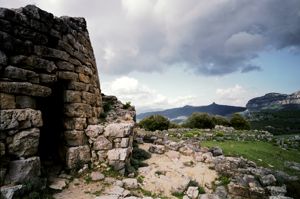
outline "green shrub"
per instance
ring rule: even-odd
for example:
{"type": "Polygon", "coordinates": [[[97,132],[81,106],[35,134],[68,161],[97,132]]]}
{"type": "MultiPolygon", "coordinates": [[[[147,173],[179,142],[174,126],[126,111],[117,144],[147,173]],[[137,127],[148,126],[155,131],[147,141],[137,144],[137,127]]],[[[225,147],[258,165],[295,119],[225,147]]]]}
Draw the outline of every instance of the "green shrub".
{"type": "Polygon", "coordinates": [[[230,123],[226,118],[222,116],[216,115],[217,116],[213,116],[212,119],[215,124],[215,125],[230,126],[230,123]]]}
{"type": "Polygon", "coordinates": [[[228,185],[230,182],[230,178],[226,176],[221,176],[217,179],[221,182],[220,183],[219,185],[228,185]]]}
{"type": "Polygon", "coordinates": [[[159,130],[167,130],[169,128],[169,124],[170,124],[169,120],[163,116],[159,115],[152,115],[150,116],[145,118],[139,122],[139,126],[145,129],[146,130],[152,131],[159,130]]]}
{"type": "Polygon", "coordinates": [[[183,125],[184,127],[191,128],[195,128],[204,129],[209,128],[211,129],[215,127],[215,124],[212,118],[209,114],[205,113],[201,113],[198,112],[194,113],[186,120],[186,121],[183,125]]]}
{"type": "Polygon", "coordinates": [[[131,102],[127,102],[123,105],[123,109],[127,109],[131,107],[131,102]]]}
{"type": "Polygon", "coordinates": [[[199,194],[204,194],[205,193],[205,189],[201,186],[198,187],[199,194]]]}
{"type": "Polygon", "coordinates": [[[169,123],[169,128],[182,128],[179,124],[172,122],[169,123]]]}
{"type": "Polygon", "coordinates": [[[217,133],[216,131],[216,136],[219,137],[224,137],[224,133],[219,131],[217,133]]]}
{"type": "Polygon", "coordinates": [[[172,195],[179,199],[182,199],[185,194],[182,192],[174,192],[170,194],[172,194],[172,195]]]}
{"type": "Polygon", "coordinates": [[[231,126],[238,130],[249,130],[250,128],[250,123],[243,117],[239,114],[235,113],[237,114],[235,114],[231,117],[230,122],[231,126]]]}
{"type": "Polygon", "coordinates": [[[135,147],[134,146],[132,153],[132,158],[139,160],[146,160],[150,158],[151,158],[151,153],[148,152],[142,149],[135,147]]]}

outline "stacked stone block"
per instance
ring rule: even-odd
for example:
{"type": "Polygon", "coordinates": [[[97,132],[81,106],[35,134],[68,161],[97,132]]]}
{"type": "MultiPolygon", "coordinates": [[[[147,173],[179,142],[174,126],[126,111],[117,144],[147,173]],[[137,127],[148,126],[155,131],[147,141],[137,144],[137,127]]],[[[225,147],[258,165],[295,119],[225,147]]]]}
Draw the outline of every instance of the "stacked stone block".
{"type": "Polygon", "coordinates": [[[87,29],[85,20],[81,18],[62,17],[58,18],[34,6],[30,5],[19,9],[12,9],[0,8],[0,136],[0,152],[1,160],[0,167],[0,185],[4,183],[17,183],[22,182],[30,177],[39,175],[40,165],[38,154],[39,139],[42,133],[41,128],[45,122],[42,118],[43,112],[37,108],[48,104],[39,104],[39,99],[51,96],[57,84],[63,89],[63,132],[65,152],[65,160],[67,167],[72,168],[75,161],[89,162],[91,158],[90,146],[85,131],[88,125],[94,125],[99,124],[99,120],[102,109],[102,101],[97,69],[94,56],[87,29]],[[25,172],[23,176],[13,171],[11,165],[15,165],[16,160],[25,172]]]}
{"type": "Polygon", "coordinates": [[[116,170],[123,174],[125,173],[125,168],[130,162],[130,157],[132,152],[133,136],[133,131],[134,123],[133,119],[128,121],[123,121],[119,123],[110,123],[95,125],[89,125],[85,132],[89,139],[88,139],[92,153],[92,162],[96,165],[102,162],[106,162],[116,170]]]}

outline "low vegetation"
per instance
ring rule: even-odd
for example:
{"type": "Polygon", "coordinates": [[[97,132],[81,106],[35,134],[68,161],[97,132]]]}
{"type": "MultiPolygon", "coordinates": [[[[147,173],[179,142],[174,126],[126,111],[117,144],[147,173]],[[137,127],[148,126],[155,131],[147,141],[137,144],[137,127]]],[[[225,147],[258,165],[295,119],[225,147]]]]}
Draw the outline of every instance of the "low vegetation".
{"type": "Polygon", "coordinates": [[[183,125],[184,127],[191,128],[207,129],[207,128],[211,129],[215,127],[215,124],[210,115],[206,113],[193,113],[186,121],[183,125]]]}
{"type": "Polygon", "coordinates": [[[167,130],[169,128],[170,122],[168,119],[163,116],[159,115],[152,115],[150,116],[145,118],[139,122],[139,125],[140,127],[145,129],[146,130],[152,131],[159,130],[167,130]]]}
{"type": "Polygon", "coordinates": [[[266,167],[287,172],[288,174],[300,176],[300,171],[296,171],[284,166],[284,162],[289,161],[296,162],[300,163],[300,152],[296,150],[285,150],[281,148],[270,143],[264,142],[250,142],[228,141],[224,142],[210,141],[205,141],[201,143],[201,146],[211,147],[214,146],[218,146],[222,148],[225,155],[228,156],[242,156],[257,163],[260,166],[266,167]]]}
{"type": "Polygon", "coordinates": [[[275,135],[284,134],[291,134],[300,133],[300,110],[284,110],[282,111],[267,111],[253,112],[250,117],[249,117],[252,129],[266,130],[270,132],[275,135]]]}
{"type": "Polygon", "coordinates": [[[239,114],[235,114],[231,117],[230,122],[231,126],[238,130],[250,130],[250,124],[244,117],[239,114]]]}

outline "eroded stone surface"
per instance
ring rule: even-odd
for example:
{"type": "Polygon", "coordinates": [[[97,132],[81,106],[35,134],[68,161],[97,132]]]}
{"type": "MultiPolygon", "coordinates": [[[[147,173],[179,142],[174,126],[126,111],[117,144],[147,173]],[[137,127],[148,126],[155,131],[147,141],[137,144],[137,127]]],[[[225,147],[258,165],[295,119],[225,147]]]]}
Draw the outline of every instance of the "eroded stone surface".
{"type": "Polygon", "coordinates": [[[39,157],[33,157],[26,159],[22,160],[18,160],[12,161],[9,163],[9,168],[5,181],[9,183],[22,183],[37,177],[40,176],[41,173],[40,168],[40,161],[39,157]]]}

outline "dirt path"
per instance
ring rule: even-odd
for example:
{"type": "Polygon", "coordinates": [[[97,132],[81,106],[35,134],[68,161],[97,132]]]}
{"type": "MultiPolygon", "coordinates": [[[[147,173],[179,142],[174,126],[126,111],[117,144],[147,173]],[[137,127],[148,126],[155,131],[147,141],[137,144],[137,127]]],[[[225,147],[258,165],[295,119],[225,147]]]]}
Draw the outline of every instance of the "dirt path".
{"type": "Polygon", "coordinates": [[[86,183],[84,179],[82,178],[74,180],[68,185],[68,187],[61,192],[53,195],[54,198],[57,199],[95,199],[97,193],[101,191],[103,187],[103,183],[101,182],[94,182],[86,183]]]}
{"type": "MultiPolygon", "coordinates": [[[[150,165],[147,167],[143,167],[139,169],[139,174],[145,177],[142,184],[143,188],[147,190],[161,195],[170,197],[172,192],[180,191],[180,189],[184,189],[184,185],[185,186],[189,180],[194,180],[198,182],[203,188],[206,183],[211,184],[217,177],[217,173],[213,170],[209,169],[209,165],[204,163],[194,161],[193,157],[183,155],[178,152],[174,151],[169,151],[164,154],[160,155],[156,154],[152,154],[152,157],[145,162],[150,165]]],[[[150,144],[144,144],[139,146],[145,150],[148,150],[150,144]]]]}

